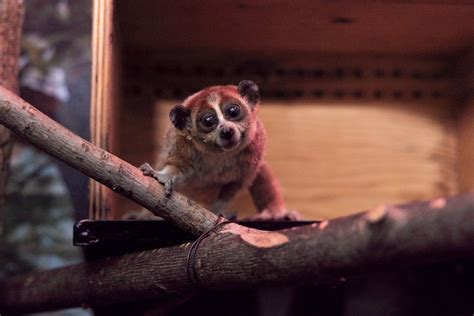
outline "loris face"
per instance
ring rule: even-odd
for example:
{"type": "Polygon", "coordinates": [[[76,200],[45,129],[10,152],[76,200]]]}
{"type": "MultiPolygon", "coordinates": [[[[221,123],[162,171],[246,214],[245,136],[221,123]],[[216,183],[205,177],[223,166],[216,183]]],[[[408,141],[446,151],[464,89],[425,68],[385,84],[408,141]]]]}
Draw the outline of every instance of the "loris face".
{"type": "Polygon", "coordinates": [[[174,126],[183,133],[201,150],[215,152],[230,152],[239,150],[245,147],[254,135],[256,127],[256,111],[259,101],[259,94],[257,85],[251,81],[241,81],[238,86],[213,86],[200,91],[187,98],[182,105],[178,105],[173,108],[170,113],[170,118],[174,126]]]}

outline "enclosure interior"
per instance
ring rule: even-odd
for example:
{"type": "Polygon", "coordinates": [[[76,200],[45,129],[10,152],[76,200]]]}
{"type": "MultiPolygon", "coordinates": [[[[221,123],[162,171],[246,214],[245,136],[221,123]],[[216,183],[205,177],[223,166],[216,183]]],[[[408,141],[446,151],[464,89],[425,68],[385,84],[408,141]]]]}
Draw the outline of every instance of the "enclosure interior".
{"type": "MultiPolygon", "coordinates": [[[[388,1],[384,3],[356,4],[349,1],[296,3],[291,1],[266,2],[242,1],[237,2],[207,1],[205,5],[192,2],[141,1],[122,0],[109,5],[97,0],[94,12],[94,72],[92,110],[92,140],[137,166],[144,162],[156,162],[165,130],[169,124],[168,113],[172,105],[179,104],[188,95],[208,85],[236,83],[243,79],[252,79],[260,85],[263,102],[259,112],[269,135],[267,160],[281,182],[289,209],[300,211],[306,219],[330,218],[374,207],[382,203],[392,204],[467,191],[474,187],[472,130],[474,123],[472,112],[472,55],[469,51],[474,39],[474,6],[461,2],[388,1]]],[[[124,212],[140,208],[94,182],[91,187],[91,218],[121,218],[124,212]]],[[[243,192],[235,199],[233,208],[243,217],[255,211],[248,194],[243,192]]]]}

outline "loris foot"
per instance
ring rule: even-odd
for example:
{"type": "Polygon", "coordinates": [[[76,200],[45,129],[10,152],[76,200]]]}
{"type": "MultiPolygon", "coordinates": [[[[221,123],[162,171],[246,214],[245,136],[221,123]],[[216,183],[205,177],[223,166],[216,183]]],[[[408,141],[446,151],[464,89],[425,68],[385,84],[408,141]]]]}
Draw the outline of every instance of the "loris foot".
{"type": "Polygon", "coordinates": [[[163,172],[154,170],[149,163],[143,163],[139,168],[143,173],[143,175],[152,177],[153,178],[157,180],[160,184],[164,186],[165,195],[166,197],[170,197],[172,193],[174,184],[173,178],[168,174],[164,173],[163,172]]]}
{"type": "Polygon", "coordinates": [[[261,212],[249,218],[250,220],[259,221],[271,220],[276,221],[294,221],[301,220],[303,219],[301,215],[298,211],[289,211],[285,209],[276,211],[272,210],[266,209],[261,212]]]}
{"type": "Polygon", "coordinates": [[[233,221],[237,220],[237,216],[236,212],[233,211],[220,209],[221,210],[213,210],[211,209],[212,212],[223,217],[228,220],[233,221]]]}

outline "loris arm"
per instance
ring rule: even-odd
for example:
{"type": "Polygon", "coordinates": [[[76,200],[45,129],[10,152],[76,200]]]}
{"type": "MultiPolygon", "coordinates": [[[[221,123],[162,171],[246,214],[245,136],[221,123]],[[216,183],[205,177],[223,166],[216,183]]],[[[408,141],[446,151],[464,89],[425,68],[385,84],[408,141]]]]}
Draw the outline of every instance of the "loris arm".
{"type": "Polygon", "coordinates": [[[165,194],[166,197],[170,197],[173,190],[173,188],[176,183],[180,183],[185,180],[185,176],[183,172],[177,167],[172,165],[165,165],[165,167],[159,171],[154,170],[149,163],[145,163],[139,167],[144,175],[152,177],[158,181],[158,182],[164,186],[165,194]]]}
{"type": "Polygon", "coordinates": [[[212,206],[212,211],[216,213],[224,213],[227,211],[227,207],[229,203],[234,197],[242,187],[242,184],[239,182],[232,182],[222,186],[217,197],[212,206]]]}
{"type": "Polygon", "coordinates": [[[286,219],[295,220],[300,218],[300,215],[296,212],[290,212],[286,209],[281,191],[280,185],[276,177],[272,173],[267,164],[264,162],[260,167],[256,178],[250,187],[250,192],[256,207],[259,213],[256,217],[258,219],[286,219]]]}

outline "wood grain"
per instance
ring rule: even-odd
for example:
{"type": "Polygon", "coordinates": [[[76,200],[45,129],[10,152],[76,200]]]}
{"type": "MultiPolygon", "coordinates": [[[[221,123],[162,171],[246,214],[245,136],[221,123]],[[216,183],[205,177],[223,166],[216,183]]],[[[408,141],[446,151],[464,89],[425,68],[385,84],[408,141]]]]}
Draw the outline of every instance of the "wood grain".
{"type": "MultiPolygon", "coordinates": [[[[281,182],[288,207],[301,212],[306,219],[330,218],[351,213],[359,209],[367,209],[381,203],[399,203],[405,201],[425,199],[457,192],[456,155],[456,134],[455,123],[449,105],[414,103],[365,103],[357,104],[325,103],[319,104],[295,102],[274,102],[264,102],[260,114],[269,135],[267,160],[281,182]]],[[[168,111],[175,102],[157,102],[155,110],[156,139],[161,140],[168,124],[168,111]]],[[[255,212],[250,196],[246,193],[238,196],[232,207],[238,210],[240,216],[247,216],[255,212]]],[[[158,142],[154,156],[157,157],[160,147],[158,142]]]]}
{"type": "Polygon", "coordinates": [[[460,107],[459,113],[459,121],[458,130],[459,134],[458,157],[459,157],[458,162],[459,186],[461,192],[467,192],[474,191],[474,50],[471,50],[468,54],[461,59],[459,65],[459,76],[460,84],[464,87],[465,91],[464,98],[460,107]]]}
{"type": "MultiPolygon", "coordinates": [[[[123,32],[124,75],[123,90],[129,92],[122,100],[128,105],[118,108],[118,125],[127,127],[118,131],[120,155],[135,165],[154,160],[159,151],[170,105],[181,101],[163,101],[156,91],[166,92],[164,98],[171,100],[173,94],[191,93],[210,84],[235,83],[244,78],[254,79],[261,84],[263,95],[268,91],[270,98],[265,99],[261,114],[270,135],[268,158],[270,164],[282,181],[289,208],[299,210],[309,219],[337,216],[385,202],[392,203],[458,192],[456,122],[453,115],[461,91],[451,74],[453,67],[452,58],[471,44],[474,32],[474,7],[465,1],[397,1],[361,3],[345,1],[335,4],[327,2],[307,2],[296,4],[286,1],[258,3],[247,1],[231,3],[210,0],[203,7],[192,3],[175,3],[145,0],[139,8],[131,1],[120,1],[117,5],[117,22],[123,32]],[[304,95],[297,100],[291,97],[286,101],[276,98],[273,92],[279,89],[286,91],[302,91],[304,95]],[[320,78],[297,74],[299,69],[305,70],[324,69],[325,75],[320,78]],[[317,100],[311,95],[317,90],[323,91],[325,96],[317,100]],[[279,67],[290,70],[289,75],[277,75],[279,67]],[[194,72],[196,65],[201,65],[205,72],[194,72]],[[353,76],[355,69],[361,70],[362,76],[353,76]],[[226,12],[225,20],[214,12],[226,12]],[[265,74],[258,74],[261,64],[265,74]],[[353,22],[341,22],[345,17],[353,22]],[[341,90],[344,96],[336,96],[341,90]]],[[[241,193],[234,206],[243,217],[254,212],[249,195],[241,193]]],[[[120,218],[124,212],[138,207],[127,201],[114,198],[113,218],[120,218]]]]}
{"type": "Polygon", "coordinates": [[[261,1],[257,2],[249,0],[234,2],[211,0],[202,5],[194,2],[142,1],[138,7],[135,1],[118,0],[118,19],[126,47],[140,47],[149,51],[185,51],[193,48],[208,53],[228,51],[251,52],[259,55],[280,52],[305,52],[363,54],[446,55],[456,55],[470,46],[474,33],[474,7],[471,1],[327,1],[261,1]]]}
{"type": "Polygon", "coordinates": [[[376,271],[390,271],[405,266],[445,262],[455,263],[464,258],[472,259],[472,241],[474,237],[474,196],[468,195],[407,205],[378,207],[368,212],[314,224],[271,232],[257,231],[232,224],[219,227],[193,246],[189,243],[170,247],[138,252],[36,273],[4,279],[0,282],[0,311],[8,313],[23,313],[44,311],[84,305],[96,307],[131,302],[141,304],[147,300],[158,303],[164,300],[183,296],[208,289],[216,291],[240,288],[252,289],[270,286],[339,285],[345,280],[376,271]],[[189,256],[192,251],[196,256],[189,256]]]}
{"type": "MultiPolygon", "coordinates": [[[[119,62],[120,58],[120,53],[118,39],[114,25],[114,16],[115,4],[113,0],[93,0],[93,7],[92,61],[91,92],[91,142],[99,147],[111,152],[117,153],[116,135],[117,124],[116,113],[120,106],[120,101],[119,92],[121,79],[119,62]]],[[[110,216],[110,211],[113,207],[112,203],[115,201],[110,190],[101,184],[93,180],[90,180],[89,193],[89,218],[100,219],[104,219],[110,216]]]]}
{"type": "MultiPolygon", "coordinates": [[[[321,68],[325,73],[324,78],[293,75],[281,76],[274,74],[262,79],[263,105],[260,114],[269,133],[268,161],[283,183],[285,196],[290,208],[299,210],[309,219],[329,218],[372,206],[386,201],[399,202],[430,197],[457,192],[456,167],[456,123],[453,113],[458,102],[459,88],[452,76],[454,62],[441,58],[419,58],[396,56],[312,56],[296,54],[290,56],[276,55],[262,62],[272,68],[312,70],[321,68]],[[301,98],[284,100],[265,98],[265,92],[276,88],[286,90],[299,89],[310,92],[318,88],[329,94],[337,90],[345,91],[346,97],[301,98]],[[352,91],[360,89],[367,97],[359,98],[351,96],[352,91]],[[362,78],[353,77],[354,68],[360,70],[362,78]],[[413,90],[423,92],[419,99],[412,96],[413,90]],[[384,94],[379,99],[373,96],[373,91],[380,91],[384,94]],[[397,99],[391,94],[399,90],[403,95],[397,99]],[[340,78],[336,73],[341,68],[346,75],[340,78]],[[438,92],[444,97],[432,98],[432,92],[438,92]],[[377,76],[378,71],[384,72],[384,76],[377,76]]],[[[184,68],[182,73],[167,72],[161,73],[153,68],[155,56],[140,55],[140,63],[127,59],[125,88],[140,87],[140,93],[126,96],[125,103],[129,106],[119,109],[119,125],[128,127],[120,131],[121,149],[120,156],[135,165],[156,159],[168,121],[168,113],[171,106],[183,100],[163,100],[153,95],[154,89],[168,87],[193,92],[209,84],[236,82],[243,78],[254,78],[255,74],[251,72],[238,75],[227,71],[225,79],[213,76],[212,68],[223,66],[223,60],[233,60],[227,66],[232,68],[245,63],[249,55],[234,59],[223,56],[215,58],[183,53],[175,56],[161,54],[158,58],[162,64],[184,68]],[[187,70],[196,65],[206,65],[203,76],[187,70]]],[[[234,207],[242,217],[253,214],[254,210],[249,194],[240,194],[234,207]]],[[[138,207],[121,200],[115,213],[117,219],[126,211],[138,207]]]]}

